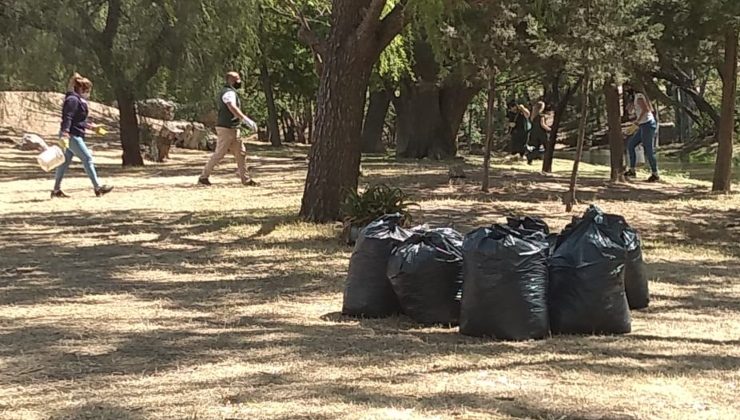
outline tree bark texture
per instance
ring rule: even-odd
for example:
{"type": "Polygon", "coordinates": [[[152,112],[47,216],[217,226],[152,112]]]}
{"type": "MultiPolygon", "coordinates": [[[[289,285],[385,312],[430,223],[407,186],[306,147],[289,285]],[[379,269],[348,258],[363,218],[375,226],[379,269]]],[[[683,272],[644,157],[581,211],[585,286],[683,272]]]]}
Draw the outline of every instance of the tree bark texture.
{"type": "Polygon", "coordinates": [[[282,110],[282,116],[284,127],[284,138],[286,143],[296,143],[296,124],[294,119],[291,113],[287,110],[282,110]]]}
{"type": "Polygon", "coordinates": [[[604,84],[603,91],[607,109],[608,131],[608,135],[610,147],[611,169],[611,174],[610,178],[612,182],[620,182],[624,181],[624,153],[625,147],[621,128],[620,101],[618,89],[613,77],[604,84]]]}
{"type": "Polygon", "coordinates": [[[331,27],[327,38],[318,50],[323,53],[320,80],[317,96],[316,124],[312,139],[308,170],[300,212],[300,216],[311,222],[327,222],[339,219],[341,202],[348,193],[357,189],[361,152],[361,136],[366,90],[373,65],[377,62],[381,52],[402,29],[406,23],[404,15],[405,1],[397,2],[392,11],[380,19],[386,0],[332,0],[331,27]]]}
{"type": "Polygon", "coordinates": [[[549,96],[544,100],[552,105],[554,113],[553,122],[549,136],[548,142],[543,159],[542,171],[548,173],[552,173],[552,166],[554,158],[554,152],[561,126],[567,112],[567,106],[576,91],[583,81],[580,79],[563,90],[563,72],[558,72],[550,82],[551,88],[549,91],[549,96]]]}
{"type": "Polygon", "coordinates": [[[386,149],[383,140],[383,131],[386,118],[391,102],[391,93],[385,90],[371,91],[369,97],[369,101],[364,121],[362,135],[362,153],[384,153],[386,149]]]}
{"type": "Polygon", "coordinates": [[[579,165],[582,157],[585,141],[586,128],[588,120],[589,94],[589,88],[590,71],[587,67],[582,84],[581,107],[581,115],[578,133],[578,140],[569,187],[569,190],[564,200],[567,212],[571,212],[574,206],[577,202],[576,196],[577,184],[579,165]]]}
{"type": "Polygon", "coordinates": [[[141,154],[139,137],[140,137],[136,107],[136,103],[134,95],[128,90],[118,88],[116,94],[120,117],[120,130],[122,149],[123,150],[122,161],[123,166],[143,166],[144,162],[141,154]]]}
{"type": "Polygon", "coordinates": [[[489,85],[487,100],[486,115],[486,131],[483,169],[482,192],[489,192],[490,174],[490,161],[492,149],[494,122],[495,97],[496,90],[495,79],[495,75],[492,75],[489,85]]]}
{"type": "Polygon", "coordinates": [[[738,30],[734,28],[727,28],[725,32],[725,47],[724,62],[720,73],[723,81],[721,113],[718,134],[718,149],[712,191],[730,192],[732,185],[732,162],[735,113],[735,100],[737,93],[738,59],[738,30]]]}
{"type": "Polygon", "coordinates": [[[274,97],[274,93],[271,78],[269,71],[268,64],[265,57],[261,54],[260,59],[260,79],[263,92],[265,96],[268,113],[268,133],[270,142],[273,147],[278,147],[282,146],[279,127],[278,126],[278,115],[274,97]]]}
{"type": "Polygon", "coordinates": [[[458,74],[453,72],[440,82],[440,69],[430,44],[422,39],[418,39],[414,42],[413,51],[414,55],[413,66],[414,80],[408,77],[401,81],[401,95],[393,100],[397,114],[397,156],[401,158],[428,158],[440,160],[451,158],[457,154],[457,137],[466,109],[476,94],[480,91],[479,87],[471,86],[458,74]]]}

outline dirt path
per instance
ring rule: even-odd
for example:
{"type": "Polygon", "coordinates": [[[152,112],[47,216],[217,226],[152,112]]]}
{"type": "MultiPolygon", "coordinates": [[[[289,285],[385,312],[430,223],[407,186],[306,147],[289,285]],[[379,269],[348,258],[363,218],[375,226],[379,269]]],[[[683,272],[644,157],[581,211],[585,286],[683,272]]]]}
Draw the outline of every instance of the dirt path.
{"type": "MultiPolygon", "coordinates": [[[[696,419],[740,418],[740,230],[728,226],[740,220],[740,197],[709,196],[707,185],[673,178],[659,187],[640,184],[610,190],[602,180],[606,169],[586,165],[581,199],[625,215],[644,235],[654,301],[649,310],[633,313],[633,334],[620,337],[558,337],[539,342],[505,343],[467,338],[444,328],[419,328],[402,317],[383,320],[347,320],[337,316],[350,250],[337,243],[338,227],[309,225],[296,221],[306,164],[293,159],[306,150],[272,151],[258,147],[258,157],[251,162],[263,186],[247,190],[237,185],[233,162],[218,169],[213,189],[197,188],[194,182],[208,155],[176,149],[171,162],[131,171],[119,169],[119,150],[93,144],[100,175],[118,189],[103,199],[95,198],[78,162],[63,186],[74,199],[48,201],[51,178],[33,166],[33,154],[0,145],[0,364],[0,419],[155,419],[506,418],[571,419],[663,418],[696,419]]],[[[570,220],[558,199],[565,189],[566,165],[558,161],[555,177],[543,177],[524,164],[497,162],[491,195],[479,193],[475,185],[449,186],[446,165],[368,159],[363,165],[364,182],[388,182],[410,190],[422,206],[415,219],[434,224],[451,224],[463,231],[497,221],[512,211],[540,215],[558,229],[570,220]]]]}

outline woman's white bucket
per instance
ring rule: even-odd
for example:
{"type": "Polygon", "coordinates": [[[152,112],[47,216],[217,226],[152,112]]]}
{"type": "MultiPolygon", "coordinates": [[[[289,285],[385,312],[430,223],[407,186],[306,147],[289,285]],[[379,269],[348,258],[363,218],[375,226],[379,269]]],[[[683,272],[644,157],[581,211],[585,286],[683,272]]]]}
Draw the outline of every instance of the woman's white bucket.
{"type": "Polygon", "coordinates": [[[46,150],[38,155],[37,158],[38,163],[44,171],[49,172],[55,169],[61,165],[65,162],[65,157],[64,153],[60,147],[56,146],[51,146],[46,150]]]}

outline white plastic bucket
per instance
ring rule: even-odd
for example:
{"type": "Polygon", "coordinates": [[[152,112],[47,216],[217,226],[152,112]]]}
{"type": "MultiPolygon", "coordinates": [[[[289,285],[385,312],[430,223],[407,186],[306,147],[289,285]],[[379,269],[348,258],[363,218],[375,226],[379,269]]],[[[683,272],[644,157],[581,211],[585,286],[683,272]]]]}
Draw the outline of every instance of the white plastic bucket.
{"type": "Polygon", "coordinates": [[[49,172],[63,164],[65,162],[65,158],[64,153],[60,147],[56,146],[52,146],[37,156],[37,160],[39,165],[44,171],[49,172]]]}
{"type": "Polygon", "coordinates": [[[638,144],[635,149],[636,155],[636,162],[635,162],[637,166],[640,166],[645,164],[645,153],[644,148],[642,144],[638,144]]]}

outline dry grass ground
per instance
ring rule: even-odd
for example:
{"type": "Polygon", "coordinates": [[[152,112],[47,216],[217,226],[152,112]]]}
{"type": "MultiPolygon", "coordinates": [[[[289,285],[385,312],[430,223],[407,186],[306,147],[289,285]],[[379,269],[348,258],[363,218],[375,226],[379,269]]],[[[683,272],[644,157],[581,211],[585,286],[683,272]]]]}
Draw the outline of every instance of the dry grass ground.
{"type": "MultiPolygon", "coordinates": [[[[0,361],[0,419],[416,419],[420,418],[649,419],[740,419],[740,196],[710,196],[707,184],[674,177],[659,185],[635,184],[614,189],[603,183],[605,168],[585,165],[580,199],[625,215],[644,235],[653,299],[650,309],[633,314],[633,334],[616,337],[558,337],[538,342],[506,343],[464,337],[449,329],[418,327],[405,318],[354,320],[340,318],[342,287],[351,250],[338,243],[339,227],[309,225],[296,220],[306,163],[292,158],[306,153],[298,148],[275,152],[261,147],[252,163],[262,186],[248,190],[237,185],[233,162],[220,167],[211,189],[195,187],[195,180],[207,156],[200,152],[175,150],[172,161],[136,170],[121,170],[117,148],[93,143],[100,175],[117,189],[104,199],[96,199],[78,162],[63,184],[74,199],[49,201],[51,178],[34,167],[33,154],[0,145],[0,361]]],[[[544,177],[522,163],[495,162],[493,192],[483,195],[472,182],[480,173],[471,167],[469,185],[449,186],[446,164],[390,161],[371,157],[363,165],[363,183],[386,182],[408,189],[421,204],[416,220],[465,230],[497,221],[511,212],[542,216],[558,229],[570,219],[559,200],[566,187],[567,163],[557,162],[555,176],[544,177]]]]}

